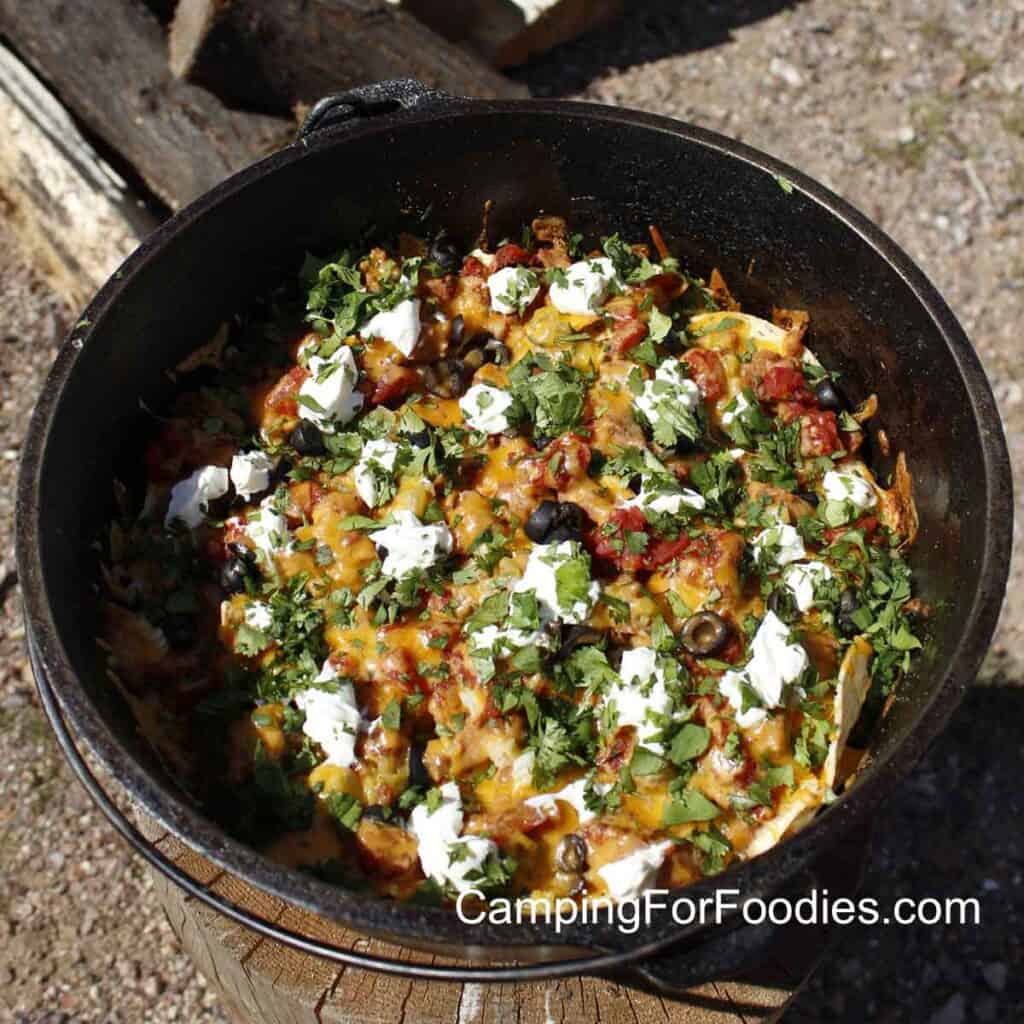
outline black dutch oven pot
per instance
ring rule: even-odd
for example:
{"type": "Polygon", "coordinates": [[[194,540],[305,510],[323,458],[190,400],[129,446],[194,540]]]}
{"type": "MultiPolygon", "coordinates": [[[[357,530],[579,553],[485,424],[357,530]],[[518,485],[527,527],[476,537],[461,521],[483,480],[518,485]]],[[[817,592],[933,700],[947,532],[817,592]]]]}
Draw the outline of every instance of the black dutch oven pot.
{"type": "MultiPolygon", "coordinates": [[[[992,394],[972,347],[941,297],[902,251],[855,210],[803,174],[739,143],[674,120],[596,105],[540,101],[482,102],[436,94],[413,82],[389,82],[326,99],[314,108],[296,143],[235,175],[168,221],[133,254],[93,301],[57,357],[27,432],[19,483],[17,544],[30,648],[41,698],[72,765],[116,826],[145,858],[190,892],[266,935],[339,962],[440,980],[507,981],[631,968],[633,978],[671,990],[722,975],[761,951],[772,935],[756,928],[680,927],[667,911],[632,936],[607,923],[553,927],[547,923],[466,925],[452,911],[387,902],[336,888],[273,863],[227,836],[162,773],[112,687],[104,680],[96,646],[95,543],[111,513],[111,479],[149,426],[139,407],[159,409],[170,388],[165,372],[211,334],[219,323],[293,268],[304,250],[326,251],[371,225],[385,233],[417,214],[468,244],[477,236],[485,200],[493,200],[491,238],[513,235],[538,211],[566,215],[588,238],[617,230],[636,239],[655,223],[686,267],[704,275],[717,265],[746,309],[764,314],[774,304],[810,311],[813,347],[855,403],[875,391],[892,451],[908,453],[922,528],[911,556],[919,594],[936,609],[930,640],[873,739],[870,765],[852,788],[797,836],[755,859],[684,890],[695,901],[725,886],[758,898],[843,879],[842,856],[882,797],[905,776],[957,707],[987,648],[1003,595],[1011,548],[1012,494],[1007,452],[992,394]],[[140,809],[205,857],[255,886],[359,932],[484,963],[480,966],[415,965],[333,949],[253,918],[196,884],[141,839],[88,773],[69,733],[94,755],[140,809]]],[[[875,452],[874,467],[884,476],[892,462],[875,452]]]]}

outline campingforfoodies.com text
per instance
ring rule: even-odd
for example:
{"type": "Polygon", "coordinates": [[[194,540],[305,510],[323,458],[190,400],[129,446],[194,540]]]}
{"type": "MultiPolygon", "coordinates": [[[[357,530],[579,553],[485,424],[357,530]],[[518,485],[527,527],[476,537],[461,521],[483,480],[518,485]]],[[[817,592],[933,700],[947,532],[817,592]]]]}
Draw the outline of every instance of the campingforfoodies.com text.
{"type": "Polygon", "coordinates": [[[976,897],[900,898],[885,909],[875,897],[831,897],[827,889],[814,890],[798,898],[775,897],[768,899],[744,897],[739,889],[720,889],[710,896],[696,899],[662,890],[649,890],[636,900],[615,903],[601,898],[578,903],[570,899],[547,900],[494,898],[484,905],[478,892],[461,893],[455,906],[460,919],[466,924],[516,924],[547,919],[558,931],[569,925],[612,924],[625,934],[634,934],[668,911],[679,926],[718,925],[737,916],[746,925],[829,924],[842,925],[979,925],[981,918],[980,902],[976,897]]]}

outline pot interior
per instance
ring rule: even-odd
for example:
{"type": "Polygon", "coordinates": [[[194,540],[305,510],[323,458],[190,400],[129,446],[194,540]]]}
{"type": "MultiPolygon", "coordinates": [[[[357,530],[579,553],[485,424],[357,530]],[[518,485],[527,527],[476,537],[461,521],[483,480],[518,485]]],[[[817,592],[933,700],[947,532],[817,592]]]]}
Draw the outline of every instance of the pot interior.
{"type": "MultiPolygon", "coordinates": [[[[491,199],[490,241],[513,236],[539,211],[565,215],[588,239],[615,231],[637,240],[655,223],[685,267],[703,278],[717,265],[746,310],[770,316],[771,304],[810,311],[810,346],[828,367],[839,371],[841,387],[853,404],[877,392],[881,411],[873,427],[885,429],[893,452],[907,452],[922,527],[911,557],[919,595],[937,609],[931,639],[874,738],[875,772],[914,731],[935,699],[984,581],[981,576],[993,487],[982,446],[999,442],[981,436],[973,390],[983,386],[943,334],[959,335],[954,321],[940,322],[878,248],[800,189],[786,190],[769,171],[720,149],[721,140],[672,130],[665,121],[629,120],[596,107],[472,107],[314,138],[307,151],[287,151],[201,201],[146,245],[146,258],[133,260],[98,308],[83,349],[75,356],[53,413],[39,479],[38,508],[42,580],[59,636],[85,690],[121,744],[147,771],[160,772],[100,669],[95,646],[95,558],[92,547],[112,512],[111,481],[137,454],[154,421],[142,408],[159,411],[172,387],[163,371],[208,338],[220,322],[296,266],[306,249],[324,253],[372,226],[384,234],[422,217],[429,228],[444,226],[463,243],[477,238],[484,202],[491,199]]],[[[884,480],[892,465],[875,446],[870,460],[884,480]]]]}

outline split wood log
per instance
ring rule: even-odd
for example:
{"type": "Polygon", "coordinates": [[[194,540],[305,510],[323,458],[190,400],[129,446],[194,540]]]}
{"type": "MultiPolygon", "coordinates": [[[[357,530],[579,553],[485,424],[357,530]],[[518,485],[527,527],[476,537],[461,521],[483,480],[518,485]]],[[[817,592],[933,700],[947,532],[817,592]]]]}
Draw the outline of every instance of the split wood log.
{"type": "MultiPolygon", "coordinates": [[[[666,1024],[766,1024],[778,1020],[817,957],[802,963],[787,983],[776,970],[763,979],[721,981],[698,986],[679,999],[671,999],[598,978],[581,977],[530,984],[481,985],[414,981],[340,966],[289,949],[228,920],[154,873],[155,887],[171,927],[191,959],[217,993],[232,1024],[516,1024],[584,1024],[656,1021],[666,1024]]],[[[141,828],[161,853],[218,895],[288,929],[345,949],[357,948],[361,953],[425,963],[438,961],[432,954],[393,946],[353,933],[262,893],[203,859],[151,822],[141,828]]]]}
{"type": "Polygon", "coordinates": [[[50,92],[10,51],[0,44],[0,208],[26,258],[36,265],[52,289],[74,309],[80,309],[156,224],[156,219],[138,202],[121,179],[83,137],[69,115],[50,92]]]}
{"type": "Polygon", "coordinates": [[[0,32],[23,60],[31,65],[82,123],[135,170],[157,196],[174,209],[221,181],[224,177],[289,140],[295,129],[291,121],[228,110],[211,93],[173,78],[167,66],[165,34],[156,16],[138,0],[106,0],[100,5],[62,0],[0,0],[0,32]]]}
{"type": "Polygon", "coordinates": [[[624,0],[446,0],[442,3],[435,0],[403,0],[403,6],[450,41],[478,53],[496,67],[505,68],[522,64],[531,57],[608,23],[623,12],[624,0]]]}
{"type": "Polygon", "coordinates": [[[389,78],[416,78],[428,86],[459,95],[486,97],[523,96],[526,90],[488,67],[484,62],[442,38],[399,5],[382,0],[180,0],[169,36],[169,64],[175,75],[206,86],[230,103],[272,112],[289,111],[297,105],[310,105],[325,94],[389,78]]]}

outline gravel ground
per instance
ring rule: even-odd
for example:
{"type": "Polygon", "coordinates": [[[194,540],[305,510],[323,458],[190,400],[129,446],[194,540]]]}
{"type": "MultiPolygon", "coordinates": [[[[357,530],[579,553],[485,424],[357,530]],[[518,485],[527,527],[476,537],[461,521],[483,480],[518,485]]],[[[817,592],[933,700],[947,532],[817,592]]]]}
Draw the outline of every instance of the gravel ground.
{"type": "MultiPolygon", "coordinates": [[[[862,208],[910,252],[937,283],[975,341],[997,391],[1018,479],[1024,463],[1024,371],[1015,349],[1024,300],[1024,0],[811,0],[801,3],[633,2],[631,20],[562,49],[519,73],[537,94],[575,96],[671,114],[742,139],[805,169],[862,208]]],[[[64,768],[36,705],[24,653],[12,549],[13,487],[21,435],[32,400],[71,317],[17,260],[0,224],[0,711],[0,1020],[26,1023],[222,1021],[213,996],[177,949],[142,867],[119,844],[64,768]]],[[[1024,712],[1024,590],[1017,559],[998,636],[975,691],[925,765],[889,804],[877,824],[866,888],[886,908],[897,896],[979,896],[983,924],[961,927],[847,929],[791,1014],[793,1020],[962,1022],[1011,1020],[1024,1001],[1021,938],[1024,915],[1020,740],[1015,727],[1024,712]]]]}

